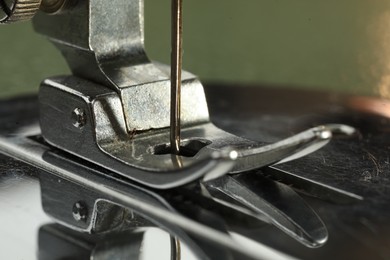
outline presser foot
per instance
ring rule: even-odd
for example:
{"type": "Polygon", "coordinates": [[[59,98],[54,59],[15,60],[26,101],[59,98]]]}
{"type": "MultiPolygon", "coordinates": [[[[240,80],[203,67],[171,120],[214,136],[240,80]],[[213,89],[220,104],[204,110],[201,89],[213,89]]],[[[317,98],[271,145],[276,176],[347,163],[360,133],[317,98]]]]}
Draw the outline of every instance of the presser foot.
{"type": "MultiPolygon", "coordinates": [[[[299,158],[319,149],[330,141],[333,131],[351,135],[355,129],[342,125],[328,125],[316,127],[276,143],[267,145],[230,134],[214,126],[208,119],[207,105],[202,86],[195,78],[188,78],[183,83],[183,95],[185,100],[195,100],[201,111],[191,112],[191,102],[186,103],[183,114],[187,116],[188,124],[185,118],[182,128],[181,154],[172,156],[169,144],[169,129],[165,128],[142,130],[146,123],[135,117],[153,113],[145,112],[133,113],[135,129],[130,132],[121,99],[114,91],[84,80],[70,76],[45,80],[40,89],[40,124],[43,137],[49,144],[125,177],[153,188],[166,189],[183,185],[198,179],[211,180],[229,173],[239,173],[299,158]]],[[[144,94],[149,93],[148,100],[166,97],[163,92],[169,90],[161,83],[141,87],[144,94]]],[[[138,95],[134,95],[134,99],[128,100],[133,103],[142,102],[137,98],[144,99],[138,95]]],[[[144,105],[144,110],[152,109],[150,105],[144,105]]],[[[137,87],[132,87],[132,92],[137,92],[137,87]]],[[[153,115],[154,120],[158,122],[158,116],[153,115]]]]}
{"type": "MultiPolygon", "coordinates": [[[[135,0],[119,0],[114,4],[98,1],[82,1],[67,11],[57,13],[53,15],[38,14],[34,21],[34,26],[37,31],[47,36],[63,54],[74,76],[55,77],[44,80],[39,91],[40,120],[41,134],[45,141],[54,147],[120,175],[125,178],[156,189],[168,189],[184,185],[198,179],[207,181],[231,173],[239,173],[298,158],[318,149],[328,142],[332,135],[332,127],[328,126],[314,128],[275,144],[267,145],[235,136],[215,127],[210,121],[207,102],[201,82],[192,74],[177,68],[182,77],[175,80],[181,83],[180,98],[180,132],[175,134],[175,140],[181,140],[180,144],[170,147],[169,143],[171,139],[169,128],[176,125],[170,120],[177,109],[172,109],[170,88],[173,77],[170,67],[149,60],[144,49],[144,28],[143,1],[135,0]],[[177,155],[172,155],[173,148],[182,151],[177,155]],[[73,28],[81,33],[68,33],[73,28]],[[116,14],[111,17],[108,13],[116,14]]],[[[336,126],[335,129],[346,133],[354,131],[346,126],[336,126]]]]}
{"type": "MultiPolygon", "coordinates": [[[[49,144],[125,177],[153,188],[164,189],[180,186],[198,179],[209,180],[230,173],[242,172],[299,158],[320,148],[330,141],[333,131],[350,134],[354,132],[353,128],[342,125],[319,126],[308,130],[279,142],[267,145],[232,135],[214,126],[208,119],[207,105],[202,86],[196,79],[190,78],[183,82],[183,94],[186,100],[194,100],[201,103],[201,111],[190,112],[192,102],[187,102],[184,114],[188,117],[188,124],[185,118],[182,130],[181,154],[172,156],[169,144],[169,128],[141,130],[148,127],[140,118],[146,114],[157,122],[157,116],[149,111],[125,112],[120,98],[114,91],[84,80],[71,76],[45,80],[40,89],[40,124],[43,137],[49,144]],[[132,113],[134,120],[134,129],[130,131],[125,113],[132,113]]],[[[138,90],[164,98],[169,89],[167,84],[150,84],[150,89],[144,85],[138,90]]],[[[127,102],[141,102],[134,98],[127,102]]],[[[137,87],[132,87],[132,92],[137,92],[137,87]]],[[[149,106],[145,105],[146,110],[153,109],[149,106]]]]}
{"type": "MultiPolygon", "coordinates": [[[[63,190],[66,178],[92,163],[93,174],[108,176],[115,174],[122,178],[120,182],[131,184],[130,180],[152,188],[168,190],[163,199],[175,215],[184,201],[168,195],[171,190],[179,189],[180,198],[186,191],[186,186],[199,185],[200,191],[193,187],[189,188],[192,194],[197,191],[200,195],[191,195],[190,201],[201,211],[211,203],[213,208],[222,207],[222,211],[243,215],[254,223],[267,223],[274,226],[308,247],[318,247],[324,244],[328,236],[327,229],[317,214],[290,187],[259,175],[257,171],[266,167],[298,159],[318,150],[327,144],[334,134],[351,135],[355,134],[355,129],[346,125],[332,124],[314,127],[275,143],[269,144],[248,140],[223,131],[209,121],[207,105],[202,86],[196,78],[188,75],[183,82],[184,118],[181,133],[180,154],[173,156],[169,141],[170,133],[168,127],[167,112],[149,100],[158,100],[157,104],[165,105],[168,88],[165,81],[146,85],[134,86],[124,90],[130,98],[123,100],[123,96],[112,90],[88,81],[73,76],[52,78],[44,81],[40,89],[41,135],[45,141],[59,150],[51,148],[43,153],[39,164],[35,159],[29,160],[40,168],[49,167],[48,172],[61,170],[63,180],[54,193],[52,185],[42,178],[42,190],[44,198],[44,208],[47,213],[74,229],[89,232],[101,232],[98,219],[106,218],[105,214],[99,216],[99,205],[106,202],[115,205],[111,199],[94,198],[87,202],[89,208],[93,209],[87,226],[76,223],[70,217],[64,221],[63,212],[58,211],[58,202],[53,204],[51,198],[58,196],[57,191],[63,190]],[[209,200],[208,205],[203,205],[205,199],[209,200]],[[60,135],[56,129],[62,129],[60,135]],[[128,122],[127,118],[135,119],[128,122]]],[[[119,206],[134,210],[134,207],[122,202],[119,206]]],[[[112,191],[106,190],[101,193],[103,198],[112,191]]],[[[87,192],[79,196],[85,198],[89,196],[87,192]]],[[[187,238],[179,235],[180,239],[189,242],[187,238]]],[[[168,228],[170,232],[176,235],[174,229],[168,228]]],[[[224,218],[218,221],[232,221],[224,218]]]]}

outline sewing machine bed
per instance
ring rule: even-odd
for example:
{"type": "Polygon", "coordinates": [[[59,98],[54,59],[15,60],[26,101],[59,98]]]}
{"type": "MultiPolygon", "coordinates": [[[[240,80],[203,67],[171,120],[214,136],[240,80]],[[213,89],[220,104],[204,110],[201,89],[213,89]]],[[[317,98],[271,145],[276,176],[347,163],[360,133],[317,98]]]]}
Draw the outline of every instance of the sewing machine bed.
{"type": "MultiPolygon", "coordinates": [[[[259,231],[248,231],[246,235],[271,247],[301,259],[390,259],[390,253],[390,122],[390,102],[374,98],[346,96],[332,93],[251,86],[230,86],[215,84],[206,84],[205,89],[212,121],[219,127],[227,131],[246,138],[266,142],[274,142],[293,134],[314,126],[329,123],[340,123],[350,125],[358,129],[359,134],[349,138],[342,137],[333,139],[326,147],[304,158],[276,166],[276,168],[306,178],[310,178],[312,182],[280,176],[280,181],[295,188],[326,224],[329,234],[328,241],[320,248],[313,249],[307,248],[272,226],[266,225],[259,231]],[[328,190],[309,183],[317,182],[323,186],[331,186],[328,190]]],[[[32,167],[5,155],[0,155],[0,259],[32,259],[38,250],[37,232],[40,225],[50,222],[41,209],[38,178],[38,172],[32,167]]],[[[14,135],[16,130],[38,122],[38,105],[36,96],[26,96],[0,101],[0,136],[14,135]]]]}

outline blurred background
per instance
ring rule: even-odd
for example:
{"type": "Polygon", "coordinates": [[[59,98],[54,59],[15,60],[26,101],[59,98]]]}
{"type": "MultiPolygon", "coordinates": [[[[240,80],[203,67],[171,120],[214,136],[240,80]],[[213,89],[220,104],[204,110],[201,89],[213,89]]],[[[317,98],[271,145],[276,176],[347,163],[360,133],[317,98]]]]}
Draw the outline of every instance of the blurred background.
{"type": "MultiPolygon", "coordinates": [[[[298,0],[294,1],[278,0],[184,0],[184,68],[200,76],[203,81],[208,82],[246,83],[279,87],[326,89],[359,94],[377,95],[390,98],[390,1],[386,0],[298,0]]],[[[47,76],[69,73],[67,67],[59,52],[43,37],[34,33],[30,22],[0,27],[0,74],[1,96],[11,96],[23,92],[36,92],[40,81],[47,76]]],[[[145,0],[146,18],[146,48],[151,58],[169,64],[170,50],[170,0],[145,0]]]]}

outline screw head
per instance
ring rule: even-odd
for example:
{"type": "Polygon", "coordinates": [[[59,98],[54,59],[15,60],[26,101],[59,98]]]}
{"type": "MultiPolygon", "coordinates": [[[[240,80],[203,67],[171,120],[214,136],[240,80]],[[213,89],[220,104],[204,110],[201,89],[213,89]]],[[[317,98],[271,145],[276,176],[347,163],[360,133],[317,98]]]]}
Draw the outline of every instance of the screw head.
{"type": "Polygon", "coordinates": [[[73,211],[72,209],[73,217],[76,221],[86,221],[88,214],[88,209],[85,203],[81,201],[77,201],[73,206],[73,211]]]}
{"type": "Polygon", "coordinates": [[[78,128],[82,128],[86,123],[86,115],[83,109],[79,108],[75,108],[72,112],[72,121],[74,126],[78,128]]]}

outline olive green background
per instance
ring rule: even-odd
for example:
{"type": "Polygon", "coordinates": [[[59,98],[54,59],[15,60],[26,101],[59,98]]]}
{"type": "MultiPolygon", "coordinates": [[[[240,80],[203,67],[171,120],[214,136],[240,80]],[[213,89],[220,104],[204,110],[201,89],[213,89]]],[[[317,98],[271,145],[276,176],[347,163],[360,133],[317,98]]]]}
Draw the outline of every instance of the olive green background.
{"type": "MultiPolygon", "coordinates": [[[[198,75],[205,81],[218,81],[234,83],[259,83],[277,87],[282,86],[319,89],[329,89],[356,93],[375,94],[390,98],[390,1],[385,0],[223,0],[184,0],[184,68],[198,75]]],[[[23,92],[37,92],[39,81],[48,76],[69,73],[66,65],[60,54],[41,36],[34,33],[29,23],[0,26],[0,75],[1,95],[8,96],[23,92]]],[[[170,49],[170,0],[145,0],[146,46],[149,55],[152,59],[169,63],[170,49]]]]}

